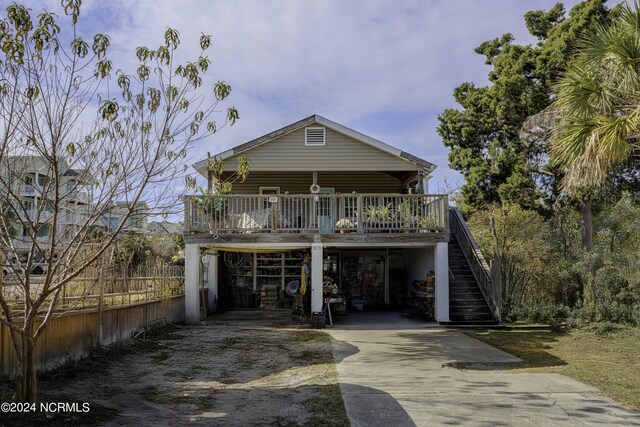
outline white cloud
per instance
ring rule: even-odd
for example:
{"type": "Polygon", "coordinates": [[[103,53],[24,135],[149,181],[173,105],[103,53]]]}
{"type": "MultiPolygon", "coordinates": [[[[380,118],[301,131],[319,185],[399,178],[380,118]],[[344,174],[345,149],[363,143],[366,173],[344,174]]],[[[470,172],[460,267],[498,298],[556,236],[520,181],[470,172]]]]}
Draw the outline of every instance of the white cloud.
{"type": "MultiPolygon", "coordinates": [[[[317,113],[423,157],[439,165],[436,181],[440,185],[447,175],[456,179],[457,174],[447,169],[446,151],[435,131],[437,113],[453,105],[452,90],[464,80],[485,84],[488,70],[483,61],[473,50],[481,42],[511,31],[519,41],[533,41],[527,34],[522,16],[527,10],[551,8],[557,0],[545,0],[524,2],[512,0],[405,0],[306,0],[221,1],[119,0],[106,2],[84,1],[83,17],[88,20],[84,27],[88,31],[108,33],[112,36],[112,56],[116,64],[132,64],[134,47],[141,45],[158,46],[166,27],[171,26],[181,31],[185,55],[197,56],[196,42],[200,33],[211,34],[215,43],[209,53],[215,78],[228,81],[235,89],[229,101],[239,108],[241,119],[236,126],[224,130],[194,150],[192,156],[201,157],[208,151],[217,152],[246,141],[312,114],[317,113]]],[[[568,8],[578,1],[565,1],[568,8]]]]}

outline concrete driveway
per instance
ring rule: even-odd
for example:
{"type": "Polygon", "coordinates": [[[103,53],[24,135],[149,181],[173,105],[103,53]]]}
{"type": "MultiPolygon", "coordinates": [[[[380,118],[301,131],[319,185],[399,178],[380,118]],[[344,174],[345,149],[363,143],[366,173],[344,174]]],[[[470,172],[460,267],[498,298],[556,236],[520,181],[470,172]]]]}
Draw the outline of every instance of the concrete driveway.
{"type": "Polygon", "coordinates": [[[340,385],[348,416],[353,426],[425,426],[448,425],[493,426],[542,426],[587,425],[611,426],[640,425],[640,415],[599,394],[597,389],[559,374],[512,374],[504,370],[462,370],[455,368],[457,362],[488,364],[515,363],[520,359],[469,337],[458,331],[419,323],[395,313],[351,314],[348,320],[328,330],[332,337],[333,351],[337,363],[340,385]]]}

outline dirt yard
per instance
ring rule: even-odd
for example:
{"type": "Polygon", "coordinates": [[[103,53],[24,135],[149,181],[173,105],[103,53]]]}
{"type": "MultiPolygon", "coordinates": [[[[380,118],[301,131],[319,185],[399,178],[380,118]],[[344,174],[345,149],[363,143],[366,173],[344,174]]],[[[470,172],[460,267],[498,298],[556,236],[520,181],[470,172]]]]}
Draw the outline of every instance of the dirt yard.
{"type": "MultiPolygon", "coordinates": [[[[323,332],[299,328],[283,322],[283,317],[276,314],[256,320],[255,313],[235,312],[192,326],[168,326],[132,344],[117,345],[102,354],[96,354],[78,363],[71,363],[41,380],[40,400],[54,402],[89,402],[92,409],[88,415],[58,415],[45,420],[40,417],[37,421],[55,425],[101,424],[110,426],[131,425],[218,425],[231,426],[262,425],[349,425],[339,387],[328,335],[323,332]]],[[[5,417],[0,424],[15,425],[18,420],[5,417]]],[[[32,424],[36,419],[25,418],[18,423],[32,424]]],[[[9,392],[5,384],[4,393],[9,392]]]]}

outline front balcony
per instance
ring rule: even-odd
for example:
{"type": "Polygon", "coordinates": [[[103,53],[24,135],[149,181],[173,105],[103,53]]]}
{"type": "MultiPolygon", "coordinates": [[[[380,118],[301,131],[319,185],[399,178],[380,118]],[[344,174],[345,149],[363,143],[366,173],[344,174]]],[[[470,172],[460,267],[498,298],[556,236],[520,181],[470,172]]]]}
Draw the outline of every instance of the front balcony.
{"type": "Polygon", "coordinates": [[[24,184],[19,186],[19,191],[21,196],[26,197],[32,197],[39,196],[41,193],[41,189],[37,189],[34,185],[26,184],[24,184]]]}
{"type": "Polygon", "coordinates": [[[19,212],[19,218],[22,223],[43,223],[50,222],[53,217],[53,212],[49,210],[45,209],[38,210],[34,209],[29,209],[25,211],[19,212]]]}
{"type": "MultiPolygon", "coordinates": [[[[91,202],[91,196],[88,191],[80,190],[78,186],[71,186],[69,189],[61,188],[62,198],[69,201],[74,201],[83,204],[87,204],[91,202]]],[[[53,194],[53,190],[52,188],[46,191],[42,186],[33,184],[23,184],[19,186],[20,196],[24,197],[52,198],[53,194]]]]}
{"type": "Polygon", "coordinates": [[[334,239],[353,239],[378,233],[404,233],[405,238],[408,234],[423,238],[448,235],[448,195],[394,194],[349,194],[261,195],[185,196],[185,217],[184,226],[185,240],[196,241],[206,240],[195,236],[204,234],[222,236],[227,240],[244,240],[261,241],[274,240],[266,237],[266,233],[282,234],[280,240],[291,240],[295,237],[287,234],[314,236],[319,235],[325,239],[332,235],[338,234],[345,237],[330,237],[334,239]]]}

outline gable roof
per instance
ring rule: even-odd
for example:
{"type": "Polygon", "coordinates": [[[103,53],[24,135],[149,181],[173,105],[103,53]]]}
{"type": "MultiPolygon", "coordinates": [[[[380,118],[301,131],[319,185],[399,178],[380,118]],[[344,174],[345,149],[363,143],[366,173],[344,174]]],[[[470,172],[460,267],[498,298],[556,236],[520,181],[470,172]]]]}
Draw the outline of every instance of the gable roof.
{"type": "MultiPolygon", "coordinates": [[[[353,139],[421,167],[428,171],[433,171],[436,167],[434,164],[376,139],[370,137],[347,127],[339,124],[319,115],[315,114],[284,127],[247,142],[213,156],[223,161],[248,151],[289,133],[293,132],[314,123],[319,124],[349,137],[353,139]]],[[[203,159],[192,166],[198,171],[204,175],[203,171],[207,166],[208,159],[203,159]]]]}

